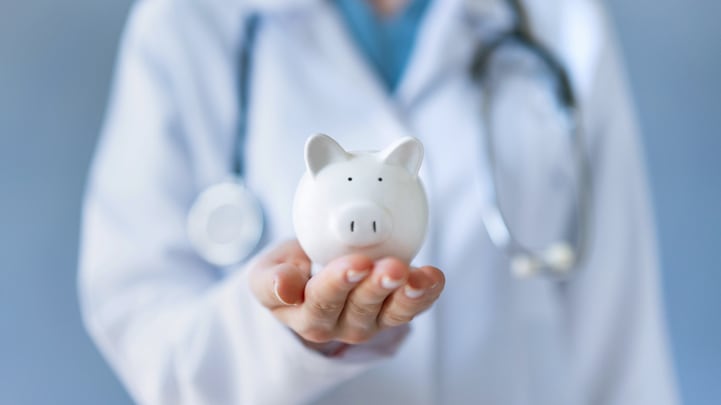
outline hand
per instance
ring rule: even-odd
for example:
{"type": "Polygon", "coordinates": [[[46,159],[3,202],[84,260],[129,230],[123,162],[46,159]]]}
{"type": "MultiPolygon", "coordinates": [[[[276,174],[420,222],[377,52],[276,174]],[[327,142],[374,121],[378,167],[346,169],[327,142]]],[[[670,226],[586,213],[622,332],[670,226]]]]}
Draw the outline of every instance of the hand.
{"type": "Polygon", "coordinates": [[[350,255],[338,258],[330,263],[321,272],[310,278],[311,263],[296,240],[292,240],[281,244],[274,248],[261,254],[250,270],[250,285],[257,299],[281,321],[307,342],[320,343],[335,341],[351,344],[357,344],[367,341],[384,329],[409,323],[414,317],[429,308],[439,297],[444,286],[445,278],[439,269],[428,266],[415,269],[394,258],[385,258],[375,262],[362,255],[350,255]]]}

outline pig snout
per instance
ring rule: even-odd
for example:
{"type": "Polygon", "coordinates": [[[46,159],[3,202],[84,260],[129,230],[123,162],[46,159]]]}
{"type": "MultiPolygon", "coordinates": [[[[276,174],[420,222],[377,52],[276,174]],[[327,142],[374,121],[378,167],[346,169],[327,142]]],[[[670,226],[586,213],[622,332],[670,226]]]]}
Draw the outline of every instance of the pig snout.
{"type": "Polygon", "coordinates": [[[350,246],[357,247],[368,247],[381,243],[390,237],[392,225],[390,216],[385,209],[372,202],[356,202],[340,206],[331,217],[332,223],[331,225],[342,242],[350,246]]]}

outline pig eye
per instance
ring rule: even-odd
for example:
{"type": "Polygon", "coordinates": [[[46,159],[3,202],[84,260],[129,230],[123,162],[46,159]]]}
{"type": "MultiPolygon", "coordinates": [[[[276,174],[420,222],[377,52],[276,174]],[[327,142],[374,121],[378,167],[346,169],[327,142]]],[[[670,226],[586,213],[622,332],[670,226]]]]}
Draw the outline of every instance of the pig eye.
{"type": "Polygon", "coordinates": [[[352,181],[352,177],[348,177],[347,179],[349,182],[352,181]]]}
{"type": "Polygon", "coordinates": [[[381,178],[380,176],[378,179],[379,182],[382,182],[383,180],[382,176],[381,178]]]}

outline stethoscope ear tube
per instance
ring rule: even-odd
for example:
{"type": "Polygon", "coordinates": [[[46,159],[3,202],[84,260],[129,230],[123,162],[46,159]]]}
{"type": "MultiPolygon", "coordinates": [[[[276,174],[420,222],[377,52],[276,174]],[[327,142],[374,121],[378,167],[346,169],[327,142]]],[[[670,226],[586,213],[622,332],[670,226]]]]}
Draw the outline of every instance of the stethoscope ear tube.
{"type": "Polygon", "coordinates": [[[485,227],[493,244],[508,256],[510,269],[513,275],[521,279],[542,274],[556,280],[567,280],[581,265],[587,254],[588,239],[590,235],[591,195],[592,190],[589,159],[587,155],[585,134],[576,98],[568,74],[562,64],[553,56],[549,50],[532,37],[528,21],[523,8],[518,0],[509,0],[508,4],[515,16],[515,24],[509,29],[493,37],[490,42],[478,45],[470,66],[470,73],[475,82],[480,84],[485,90],[482,115],[485,128],[485,133],[489,180],[492,185],[490,203],[483,209],[482,216],[485,227]],[[548,69],[554,79],[557,99],[566,112],[570,122],[570,134],[573,144],[574,164],[578,177],[576,188],[576,231],[570,241],[560,240],[552,243],[541,249],[532,250],[523,245],[510,229],[506,216],[500,205],[498,185],[498,164],[495,152],[495,140],[492,119],[493,86],[488,84],[492,59],[499,49],[508,45],[516,45],[525,49],[538,58],[548,69]]]}

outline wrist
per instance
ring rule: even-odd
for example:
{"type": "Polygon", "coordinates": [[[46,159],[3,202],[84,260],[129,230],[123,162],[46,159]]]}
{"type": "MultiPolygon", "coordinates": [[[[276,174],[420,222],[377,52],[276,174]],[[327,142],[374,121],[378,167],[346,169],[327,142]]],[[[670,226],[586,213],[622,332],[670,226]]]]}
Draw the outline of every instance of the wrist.
{"type": "Polygon", "coordinates": [[[330,358],[337,357],[341,356],[351,345],[343,342],[337,341],[332,341],[321,343],[312,342],[304,339],[301,336],[294,332],[295,336],[302,342],[304,346],[321,354],[325,356],[330,358]]]}

